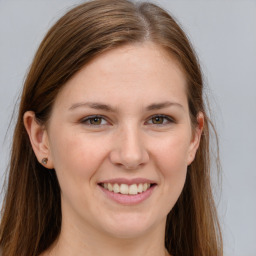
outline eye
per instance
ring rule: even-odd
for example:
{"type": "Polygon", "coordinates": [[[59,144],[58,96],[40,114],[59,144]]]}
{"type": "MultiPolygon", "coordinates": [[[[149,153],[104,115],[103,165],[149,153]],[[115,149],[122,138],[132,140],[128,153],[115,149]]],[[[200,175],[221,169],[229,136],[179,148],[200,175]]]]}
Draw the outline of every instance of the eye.
{"type": "Polygon", "coordinates": [[[147,123],[155,125],[166,125],[172,123],[174,123],[174,121],[170,116],[162,115],[154,115],[156,116],[152,116],[147,122],[147,123]]]}
{"type": "Polygon", "coordinates": [[[105,125],[109,123],[101,116],[93,115],[95,116],[90,116],[85,118],[81,120],[81,124],[82,123],[86,125],[92,126],[96,126],[105,125]]]}

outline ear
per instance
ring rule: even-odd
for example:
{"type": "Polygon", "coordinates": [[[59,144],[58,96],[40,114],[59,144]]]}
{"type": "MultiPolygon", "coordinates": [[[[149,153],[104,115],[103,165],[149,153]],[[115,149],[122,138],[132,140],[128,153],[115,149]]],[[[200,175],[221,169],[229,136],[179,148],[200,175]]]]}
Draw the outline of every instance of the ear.
{"type": "Polygon", "coordinates": [[[50,149],[48,136],[47,131],[44,126],[43,126],[36,120],[35,113],[31,111],[28,111],[24,114],[23,119],[24,125],[29,136],[32,147],[38,161],[45,167],[49,169],[53,169],[53,163],[52,161],[50,149]],[[49,160],[44,163],[41,161],[46,158],[49,160]]]}
{"type": "Polygon", "coordinates": [[[192,137],[189,148],[187,163],[187,165],[190,165],[193,161],[195,157],[197,150],[200,144],[200,141],[204,125],[204,116],[202,112],[199,112],[197,116],[197,125],[195,129],[194,129],[192,133],[192,137]]]}

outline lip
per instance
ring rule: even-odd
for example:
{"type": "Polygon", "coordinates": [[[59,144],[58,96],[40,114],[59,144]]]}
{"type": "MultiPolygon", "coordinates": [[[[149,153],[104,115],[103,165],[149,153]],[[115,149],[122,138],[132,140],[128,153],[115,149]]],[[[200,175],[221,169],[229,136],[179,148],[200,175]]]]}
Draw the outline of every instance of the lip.
{"type": "Polygon", "coordinates": [[[98,186],[107,198],[119,204],[124,205],[136,205],[141,203],[148,199],[152,194],[157,185],[154,181],[148,179],[142,178],[128,179],[122,178],[119,178],[115,179],[111,179],[102,181],[98,183],[98,186]],[[153,184],[151,187],[144,192],[140,193],[136,195],[129,195],[111,192],[100,185],[103,183],[120,184],[125,184],[130,185],[134,184],[147,183],[153,184]]]}

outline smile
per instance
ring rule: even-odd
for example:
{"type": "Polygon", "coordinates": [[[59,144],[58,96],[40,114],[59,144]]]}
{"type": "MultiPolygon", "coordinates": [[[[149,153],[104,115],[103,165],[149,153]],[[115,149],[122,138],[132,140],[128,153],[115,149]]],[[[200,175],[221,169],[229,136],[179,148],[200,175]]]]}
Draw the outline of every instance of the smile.
{"type": "Polygon", "coordinates": [[[143,178],[128,179],[122,178],[115,178],[117,179],[112,179],[101,181],[98,185],[98,186],[106,197],[113,201],[114,201],[119,204],[126,205],[135,205],[141,203],[150,197],[153,192],[157,186],[158,185],[155,181],[143,178]]]}
{"type": "Polygon", "coordinates": [[[132,185],[124,184],[120,184],[114,183],[116,184],[108,183],[101,183],[100,185],[105,189],[111,192],[113,192],[117,194],[130,195],[136,195],[144,192],[148,190],[153,184],[148,183],[130,184],[132,185]]]}

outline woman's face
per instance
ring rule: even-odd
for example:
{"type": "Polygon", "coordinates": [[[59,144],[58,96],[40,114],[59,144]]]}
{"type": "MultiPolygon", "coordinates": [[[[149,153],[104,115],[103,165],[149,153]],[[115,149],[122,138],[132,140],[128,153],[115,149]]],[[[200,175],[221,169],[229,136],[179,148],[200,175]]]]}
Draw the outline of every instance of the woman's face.
{"type": "Polygon", "coordinates": [[[154,230],[159,230],[163,231],[167,215],[174,205],[182,190],[186,177],[187,167],[193,159],[199,142],[200,130],[192,134],[186,91],[186,83],[185,78],[176,62],[163,51],[152,43],[124,46],[107,52],[96,58],[87,65],[70,80],[66,84],[59,94],[55,102],[47,131],[47,142],[49,146],[49,159],[56,171],[61,190],[63,224],[74,227],[78,230],[88,230],[117,237],[129,238],[138,236],[154,230]]]}

